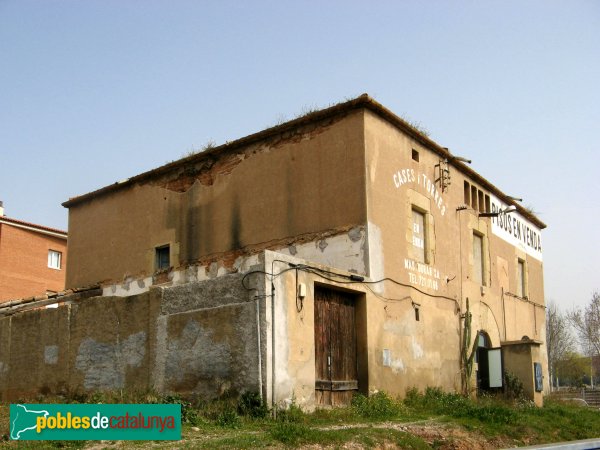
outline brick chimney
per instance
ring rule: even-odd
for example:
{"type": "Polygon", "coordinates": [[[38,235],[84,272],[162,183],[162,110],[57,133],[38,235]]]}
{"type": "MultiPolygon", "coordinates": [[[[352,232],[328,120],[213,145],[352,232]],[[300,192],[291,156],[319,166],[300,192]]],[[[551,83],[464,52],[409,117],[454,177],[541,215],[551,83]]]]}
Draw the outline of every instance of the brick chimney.
{"type": "Polygon", "coordinates": [[[0,217],[4,216],[4,212],[3,201],[0,201],[0,217]]]}

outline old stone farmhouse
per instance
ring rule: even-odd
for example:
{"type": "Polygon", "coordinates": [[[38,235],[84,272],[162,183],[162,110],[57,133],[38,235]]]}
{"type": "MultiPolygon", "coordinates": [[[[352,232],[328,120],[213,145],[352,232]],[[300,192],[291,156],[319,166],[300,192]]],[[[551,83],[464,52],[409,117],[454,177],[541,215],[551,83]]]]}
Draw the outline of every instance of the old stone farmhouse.
{"type": "Polygon", "coordinates": [[[209,397],[228,391],[259,391],[270,406],[293,401],[306,408],[347,403],[354,392],[383,391],[402,396],[407,388],[437,386],[450,391],[461,391],[465,369],[461,355],[476,342],[476,356],[470,381],[482,391],[502,389],[503,372],[511,372],[523,381],[527,394],[540,405],[546,372],[542,247],[541,232],[545,224],[468,165],[365,94],[357,98],[188,157],[65,202],[69,212],[67,288],[97,287],[87,295],[59,297],[61,308],[42,309],[16,305],[0,319],[0,388],[5,398],[30,390],[58,391],[62,389],[153,389],[209,397]],[[463,342],[466,319],[471,322],[469,342],[463,342]],[[17,353],[26,347],[30,353],[27,358],[17,353]]]}

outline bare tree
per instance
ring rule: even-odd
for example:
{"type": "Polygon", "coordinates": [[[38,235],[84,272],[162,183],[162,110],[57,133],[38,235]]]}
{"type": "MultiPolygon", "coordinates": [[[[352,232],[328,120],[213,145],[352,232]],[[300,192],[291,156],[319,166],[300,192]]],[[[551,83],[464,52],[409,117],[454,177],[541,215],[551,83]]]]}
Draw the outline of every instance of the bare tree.
{"type": "Polygon", "coordinates": [[[559,309],[556,303],[549,301],[546,312],[546,344],[548,355],[550,377],[552,381],[550,386],[554,386],[554,382],[558,377],[556,372],[560,362],[570,353],[574,351],[574,341],[572,336],[567,318],[559,309]]]}
{"type": "MultiPolygon", "coordinates": [[[[580,344],[583,350],[591,357],[600,355],[600,292],[594,292],[590,301],[583,309],[579,308],[575,309],[569,313],[568,317],[577,335],[580,344]]],[[[593,380],[593,372],[592,377],[593,380]]]]}

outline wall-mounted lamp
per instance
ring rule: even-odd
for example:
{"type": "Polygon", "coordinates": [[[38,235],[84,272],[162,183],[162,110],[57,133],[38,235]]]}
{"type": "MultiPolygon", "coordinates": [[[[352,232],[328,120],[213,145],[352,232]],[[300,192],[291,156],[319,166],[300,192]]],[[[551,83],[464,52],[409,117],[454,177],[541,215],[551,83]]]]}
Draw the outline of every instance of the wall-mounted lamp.
{"type": "Polygon", "coordinates": [[[497,217],[501,214],[505,214],[515,212],[517,208],[511,207],[510,207],[505,210],[501,210],[496,212],[493,212],[479,213],[478,217],[497,217]]]}

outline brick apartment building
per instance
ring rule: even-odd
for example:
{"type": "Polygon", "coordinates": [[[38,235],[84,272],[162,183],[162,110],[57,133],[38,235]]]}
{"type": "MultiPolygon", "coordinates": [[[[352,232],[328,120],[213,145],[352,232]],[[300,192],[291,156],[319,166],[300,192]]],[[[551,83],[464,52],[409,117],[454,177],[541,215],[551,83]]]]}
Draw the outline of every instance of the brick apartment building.
{"type": "Polygon", "coordinates": [[[18,220],[4,216],[4,209],[0,201],[0,302],[27,297],[39,296],[64,290],[65,281],[67,238],[67,232],[18,220]]]}

